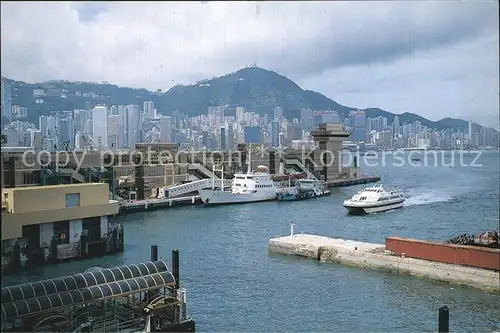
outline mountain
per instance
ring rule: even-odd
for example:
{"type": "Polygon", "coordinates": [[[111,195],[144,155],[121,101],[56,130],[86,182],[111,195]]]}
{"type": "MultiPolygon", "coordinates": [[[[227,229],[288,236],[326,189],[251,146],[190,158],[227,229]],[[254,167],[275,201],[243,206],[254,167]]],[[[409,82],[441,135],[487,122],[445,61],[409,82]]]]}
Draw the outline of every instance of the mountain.
{"type": "MultiPolygon", "coordinates": [[[[236,72],[219,77],[201,81],[191,85],[176,85],[166,92],[154,92],[143,89],[126,88],[106,83],[54,81],[32,84],[19,81],[8,80],[12,86],[12,105],[28,106],[28,118],[36,122],[39,115],[59,110],[85,109],[99,103],[111,104],[133,104],[142,105],[143,101],[152,100],[160,113],[167,115],[177,111],[192,116],[206,113],[209,106],[228,105],[233,113],[235,107],[240,106],[258,113],[262,115],[266,113],[272,115],[275,107],[279,106],[284,108],[285,116],[290,119],[300,117],[300,110],[308,108],[315,110],[335,110],[343,116],[347,116],[349,112],[358,108],[344,106],[317,92],[304,90],[291,80],[275,72],[256,67],[247,67],[236,72]],[[34,97],[33,89],[44,89],[45,97],[34,97]],[[37,104],[37,99],[44,99],[44,104],[37,104]]],[[[365,109],[367,117],[387,117],[390,124],[395,116],[399,116],[400,123],[419,121],[424,125],[431,128],[442,129],[448,128],[464,130],[468,129],[468,122],[459,119],[447,118],[434,122],[412,113],[395,114],[376,108],[365,109]]]]}
{"type": "Polygon", "coordinates": [[[303,90],[294,82],[279,74],[256,67],[249,67],[224,76],[208,80],[200,81],[193,85],[184,86],[178,85],[166,92],[165,96],[170,110],[176,110],[191,115],[206,113],[208,106],[227,105],[231,108],[239,106],[252,110],[262,115],[267,113],[272,114],[275,107],[279,106],[283,107],[287,118],[300,117],[300,109],[309,108],[316,110],[335,109],[345,114],[354,109],[343,106],[316,92],[303,90]]]}

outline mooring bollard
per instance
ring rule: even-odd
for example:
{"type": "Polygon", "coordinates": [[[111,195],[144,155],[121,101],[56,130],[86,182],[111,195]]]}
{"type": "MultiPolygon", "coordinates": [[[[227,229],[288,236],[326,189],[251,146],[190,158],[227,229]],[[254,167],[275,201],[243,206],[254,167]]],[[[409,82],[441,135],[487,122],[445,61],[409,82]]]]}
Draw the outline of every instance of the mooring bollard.
{"type": "Polygon", "coordinates": [[[439,308],[438,331],[440,333],[449,333],[449,309],[446,305],[439,308]]]}
{"type": "Polygon", "coordinates": [[[172,249],[172,273],[175,279],[176,285],[175,284],[175,289],[179,289],[180,287],[180,268],[179,255],[179,251],[178,249],[174,249],[173,251],[172,249]]]}
{"type": "Polygon", "coordinates": [[[291,222],[290,223],[290,237],[292,237],[293,239],[294,235],[294,227],[295,223],[291,222]]]}
{"type": "Polygon", "coordinates": [[[152,245],[151,248],[151,261],[157,261],[158,259],[158,246],[156,245],[152,245]]]}

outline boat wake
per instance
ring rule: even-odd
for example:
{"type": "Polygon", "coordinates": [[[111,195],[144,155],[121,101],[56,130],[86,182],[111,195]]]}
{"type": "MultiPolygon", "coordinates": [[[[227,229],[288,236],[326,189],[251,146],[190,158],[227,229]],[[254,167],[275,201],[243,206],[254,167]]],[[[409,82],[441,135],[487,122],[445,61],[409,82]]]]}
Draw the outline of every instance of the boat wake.
{"type": "Polygon", "coordinates": [[[407,206],[423,205],[441,202],[447,202],[451,201],[455,199],[455,197],[447,193],[440,191],[435,190],[433,191],[429,191],[413,195],[409,194],[406,200],[404,205],[407,206]]]}

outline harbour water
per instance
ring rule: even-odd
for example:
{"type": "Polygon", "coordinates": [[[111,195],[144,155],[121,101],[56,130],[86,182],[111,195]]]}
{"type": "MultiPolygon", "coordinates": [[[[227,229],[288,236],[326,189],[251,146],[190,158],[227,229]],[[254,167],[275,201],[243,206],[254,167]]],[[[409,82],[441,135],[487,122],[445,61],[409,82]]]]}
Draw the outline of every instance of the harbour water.
{"type": "MultiPolygon", "coordinates": [[[[372,242],[383,243],[386,236],[395,235],[422,239],[443,241],[462,233],[472,233],[498,228],[498,221],[484,218],[497,218],[499,214],[499,152],[485,152],[475,163],[483,166],[460,166],[459,158],[455,152],[455,166],[450,166],[452,152],[447,152],[435,162],[432,156],[428,159],[428,166],[410,166],[408,157],[404,166],[393,166],[393,157],[385,156],[385,165],[371,166],[378,160],[372,157],[361,164],[363,173],[380,175],[385,184],[399,186],[408,197],[404,209],[368,216],[348,216],[341,203],[364,186],[333,188],[331,196],[296,202],[272,202],[244,205],[209,207],[198,206],[136,213],[116,218],[125,225],[125,252],[112,256],[51,266],[5,278],[3,284],[10,284],[79,272],[93,266],[112,266],[149,260],[151,244],[158,244],[161,256],[169,260],[171,248],[179,248],[181,258],[181,283],[188,288],[190,311],[197,321],[197,330],[204,331],[387,331],[437,331],[437,308],[446,304],[450,309],[450,331],[500,331],[500,306],[498,294],[415,278],[277,255],[268,254],[268,239],[289,233],[288,222],[296,222],[295,231],[372,242]]],[[[463,162],[470,165],[476,153],[463,155],[463,162]]]]}

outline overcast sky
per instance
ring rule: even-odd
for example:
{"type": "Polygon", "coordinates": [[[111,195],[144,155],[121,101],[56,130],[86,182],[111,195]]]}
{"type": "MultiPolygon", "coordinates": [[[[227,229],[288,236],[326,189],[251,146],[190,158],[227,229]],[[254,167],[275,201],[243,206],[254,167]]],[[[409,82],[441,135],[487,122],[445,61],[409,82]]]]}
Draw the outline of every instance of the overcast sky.
{"type": "Polygon", "coordinates": [[[292,79],[305,89],[316,90],[344,105],[361,108],[378,107],[395,113],[412,112],[433,120],[452,116],[498,128],[499,116],[499,42],[498,1],[471,1],[411,2],[404,1],[328,2],[249,2],[189,3],[173,2],[151,3],[37,3],[1,2],[2,76],[30,82],[57,79],[99,81],[105,80],[123,86],[166,89],[178,83],[193,83],[197,80],[227,74],[255,62],[260,67],[276,71],[292,79]]]}

